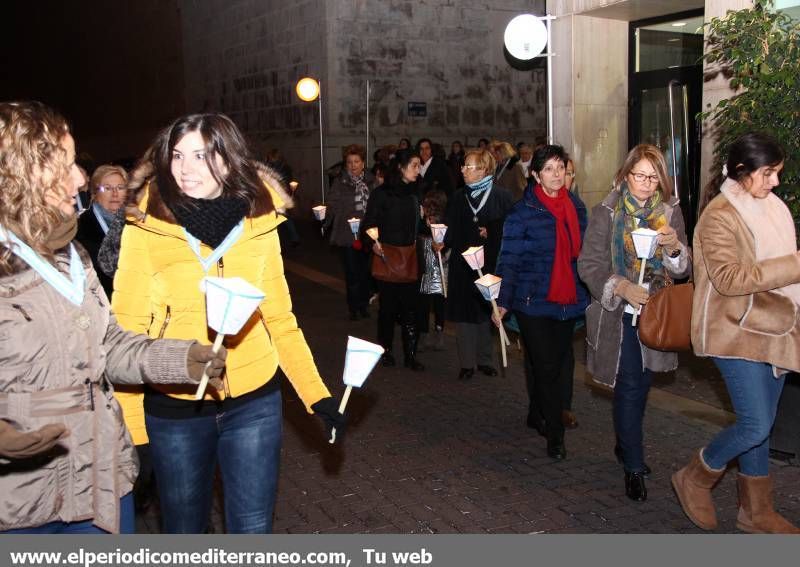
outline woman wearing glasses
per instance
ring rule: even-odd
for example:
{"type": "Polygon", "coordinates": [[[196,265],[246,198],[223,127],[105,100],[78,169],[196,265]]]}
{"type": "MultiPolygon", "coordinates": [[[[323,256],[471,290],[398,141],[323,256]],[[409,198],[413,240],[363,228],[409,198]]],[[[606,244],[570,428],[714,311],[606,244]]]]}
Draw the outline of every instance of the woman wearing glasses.
{"type": "MultiPolygon", "coordinates": [[[[521,336],[531,367],[533,380],[529,387],[530,400],[528,424],[540,430],[547,438],[547,455],[556,460],[565,459],[562,383],[564,367],[572,353],[571,346],[575,322],[582,314],[589,300],[587,291],[578,280],[576,264],[586,226],[586,208],[580,200],[565,189],[565,167],[567,158],[562,146],[549,145],[539,148],[533,155],[531,166],[532,178],[521,200],[514,205],[505,223],[497,273],[503,280],[497,302],[501,317],[508,311],[513,311],[519,326],[521,336]],[[537,409],[545,420],[543,424],[533,425],[537,409]]],[[[568,368],[570,381],[574,369],[568,368]]]]}
{"type": "Polygon", "coordinates": [[[86,248],[106,294],[110,299],[113,289],[113,278],[105,274],[98,264],[98,253],[105,237],[114,220],[115,215],[126,202],[128,173],[121,167],[107,164],[98,167],[93,174],[90,181],[90,190],[92,197],[92,204],[79,218],[76,239],[86,248]]]}
{"type": "Polygon", "coordinates": [[[592,301],[586,312],[587,344],[587,367],[595,380],[614,388],[613,415],[616,437],[615,456],[624,465],[626,496],[635,501],[646,501],[647,493],[644,478],[650,471],[644,460],[643,437],[643,419],[652,373],[674,370],[678,364],[677,353],[652,350],[641,344],[632,320],[634,312],[648,301],[649,294],[669,284],[670,280],[688,275],[691,265],[684,224],[677,197],[673,196],[663,154],[653,145],[641,144],[631,150],[616,176],[614,189],[593,211],[578,265],[580,276],[591,292],[592,301]],[[637,284],[641,266],[630,233],[637,228],[649,228],[658,232],[655,256],[648,260],[645,268],[644,287],[637,284]]]}
{"type": "Polygon", "coordinates": [[[483,273],[494,273],[501,240],[504,221],[512,203],[510,192],[497,184],[494,179],[496,162],[489,150],[471,150],[466,153],[462,172],[466,185],[454,193],[448,204],[445,223],[448,227],[444,243],[452,250],[448,276],[448,295],[445,309],[446,319],[455,324],[460,365],[459,379],[467,380],[473,377],[475,369],[487,376],[497,376],[493,361],[493,345],[490,320],[491,308],[474,284],[477,274],[460,255],[472,246],[483,246],[485,257],[483,273]]]}

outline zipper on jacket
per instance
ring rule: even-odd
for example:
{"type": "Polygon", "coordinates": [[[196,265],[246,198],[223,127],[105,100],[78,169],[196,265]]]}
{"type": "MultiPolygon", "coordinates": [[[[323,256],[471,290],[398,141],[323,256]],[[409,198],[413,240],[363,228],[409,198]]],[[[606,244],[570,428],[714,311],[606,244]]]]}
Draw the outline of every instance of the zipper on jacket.
{"type": "Polygon", "coordinates": [[[32,319],[25,309],[20,305],[18,304],[12,304],[13,308],[20,312],[20,313],[28,323],[32,321],[32,319]]]}
{"type": "MultiPolygon", "coordinates": [[[[231,394],[227,377],[227,372],[225,372],[222,378],[224,390],[225,398],[231,397],[231,394]]],[[[217,273],[218,277],[224,277],[224,264],[223,257],[220,257],[217,262],[217,273]]]]}
{"type": "Polygon", "coordinates": [[[171,308],[167,304],[166,309],[165,317],[158,335],[157,339],[162,339],[164,336],[167,327],[170,321],[171,317],[171,308]]]}

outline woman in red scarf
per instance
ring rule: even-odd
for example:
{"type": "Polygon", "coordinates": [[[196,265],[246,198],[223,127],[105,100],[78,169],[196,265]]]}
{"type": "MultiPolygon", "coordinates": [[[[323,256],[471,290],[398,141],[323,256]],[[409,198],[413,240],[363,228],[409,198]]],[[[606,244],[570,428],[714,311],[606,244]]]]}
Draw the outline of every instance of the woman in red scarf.
{"type": "Polygon", "coordinates": [[[512,310],[519,324],[522,339],[533,369],[531,382],[528,386],[531,403],[527,422],[531,426],[547,437],[547,455],[560,461],[566,457],[559,376],[563,365],[570,355],[575,320],[582,316],[589,299],[588,292],[578,280],[576,262],[581,249],[582,238],[587,222],[586,208],[580,199],[565,189],[566,154],[561,146],[549,145],[536,150],[531,163],[532,177],[522,199],[515,204],[506,220],[496,273],[503,278],[498,301],[501,316],[512,310]]]}

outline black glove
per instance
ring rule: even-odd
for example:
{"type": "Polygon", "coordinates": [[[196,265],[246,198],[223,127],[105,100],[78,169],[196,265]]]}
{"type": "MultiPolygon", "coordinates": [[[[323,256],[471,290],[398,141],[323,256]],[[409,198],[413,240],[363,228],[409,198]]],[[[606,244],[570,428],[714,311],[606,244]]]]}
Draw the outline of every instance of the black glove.
{"type": "Polygon", "coordinates": [[[336,440],[341,439],[344,434],[347,422],[346,418],[338,409],[339,403],[334,397],[325,397],[312,405],[311,407],[315,414],[322,419],[325,425],[327,436],[330,440],[332,429],[336,429],[336,440]]]}
{"type": "Polygon", "coordinates": [[[4,420],[0,420],[0,455],[12,459],[23,459],[32,457],[50,450],[64,437],[68,435],[67,428],[62,424],[48,424],[37,430],[23,433],[4,420]]]}

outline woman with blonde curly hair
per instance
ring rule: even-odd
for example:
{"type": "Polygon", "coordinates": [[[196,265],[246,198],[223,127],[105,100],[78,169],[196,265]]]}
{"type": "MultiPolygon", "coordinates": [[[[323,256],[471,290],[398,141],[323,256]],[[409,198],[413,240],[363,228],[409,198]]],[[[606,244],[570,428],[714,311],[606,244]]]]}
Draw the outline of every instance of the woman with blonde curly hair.
{"type": "Polygon", "coordinates": [[[131,490],[138,464],[109,381],[125,383],[159,382],[198,383],[206,362],[211,361],[211,375],[221,374],[225,352],[215,358],[210,348],[194,341],[156,340],[124,331],[118,326],[86,253],[71,242],[76,232],[75,196],[84,179],[75,163],[75,145],[65,119],[41,103],[0,103],[0,366],[0,490],[4,500],[0,512],[0,533],[73,533],[134,532],[131,490]]]}

